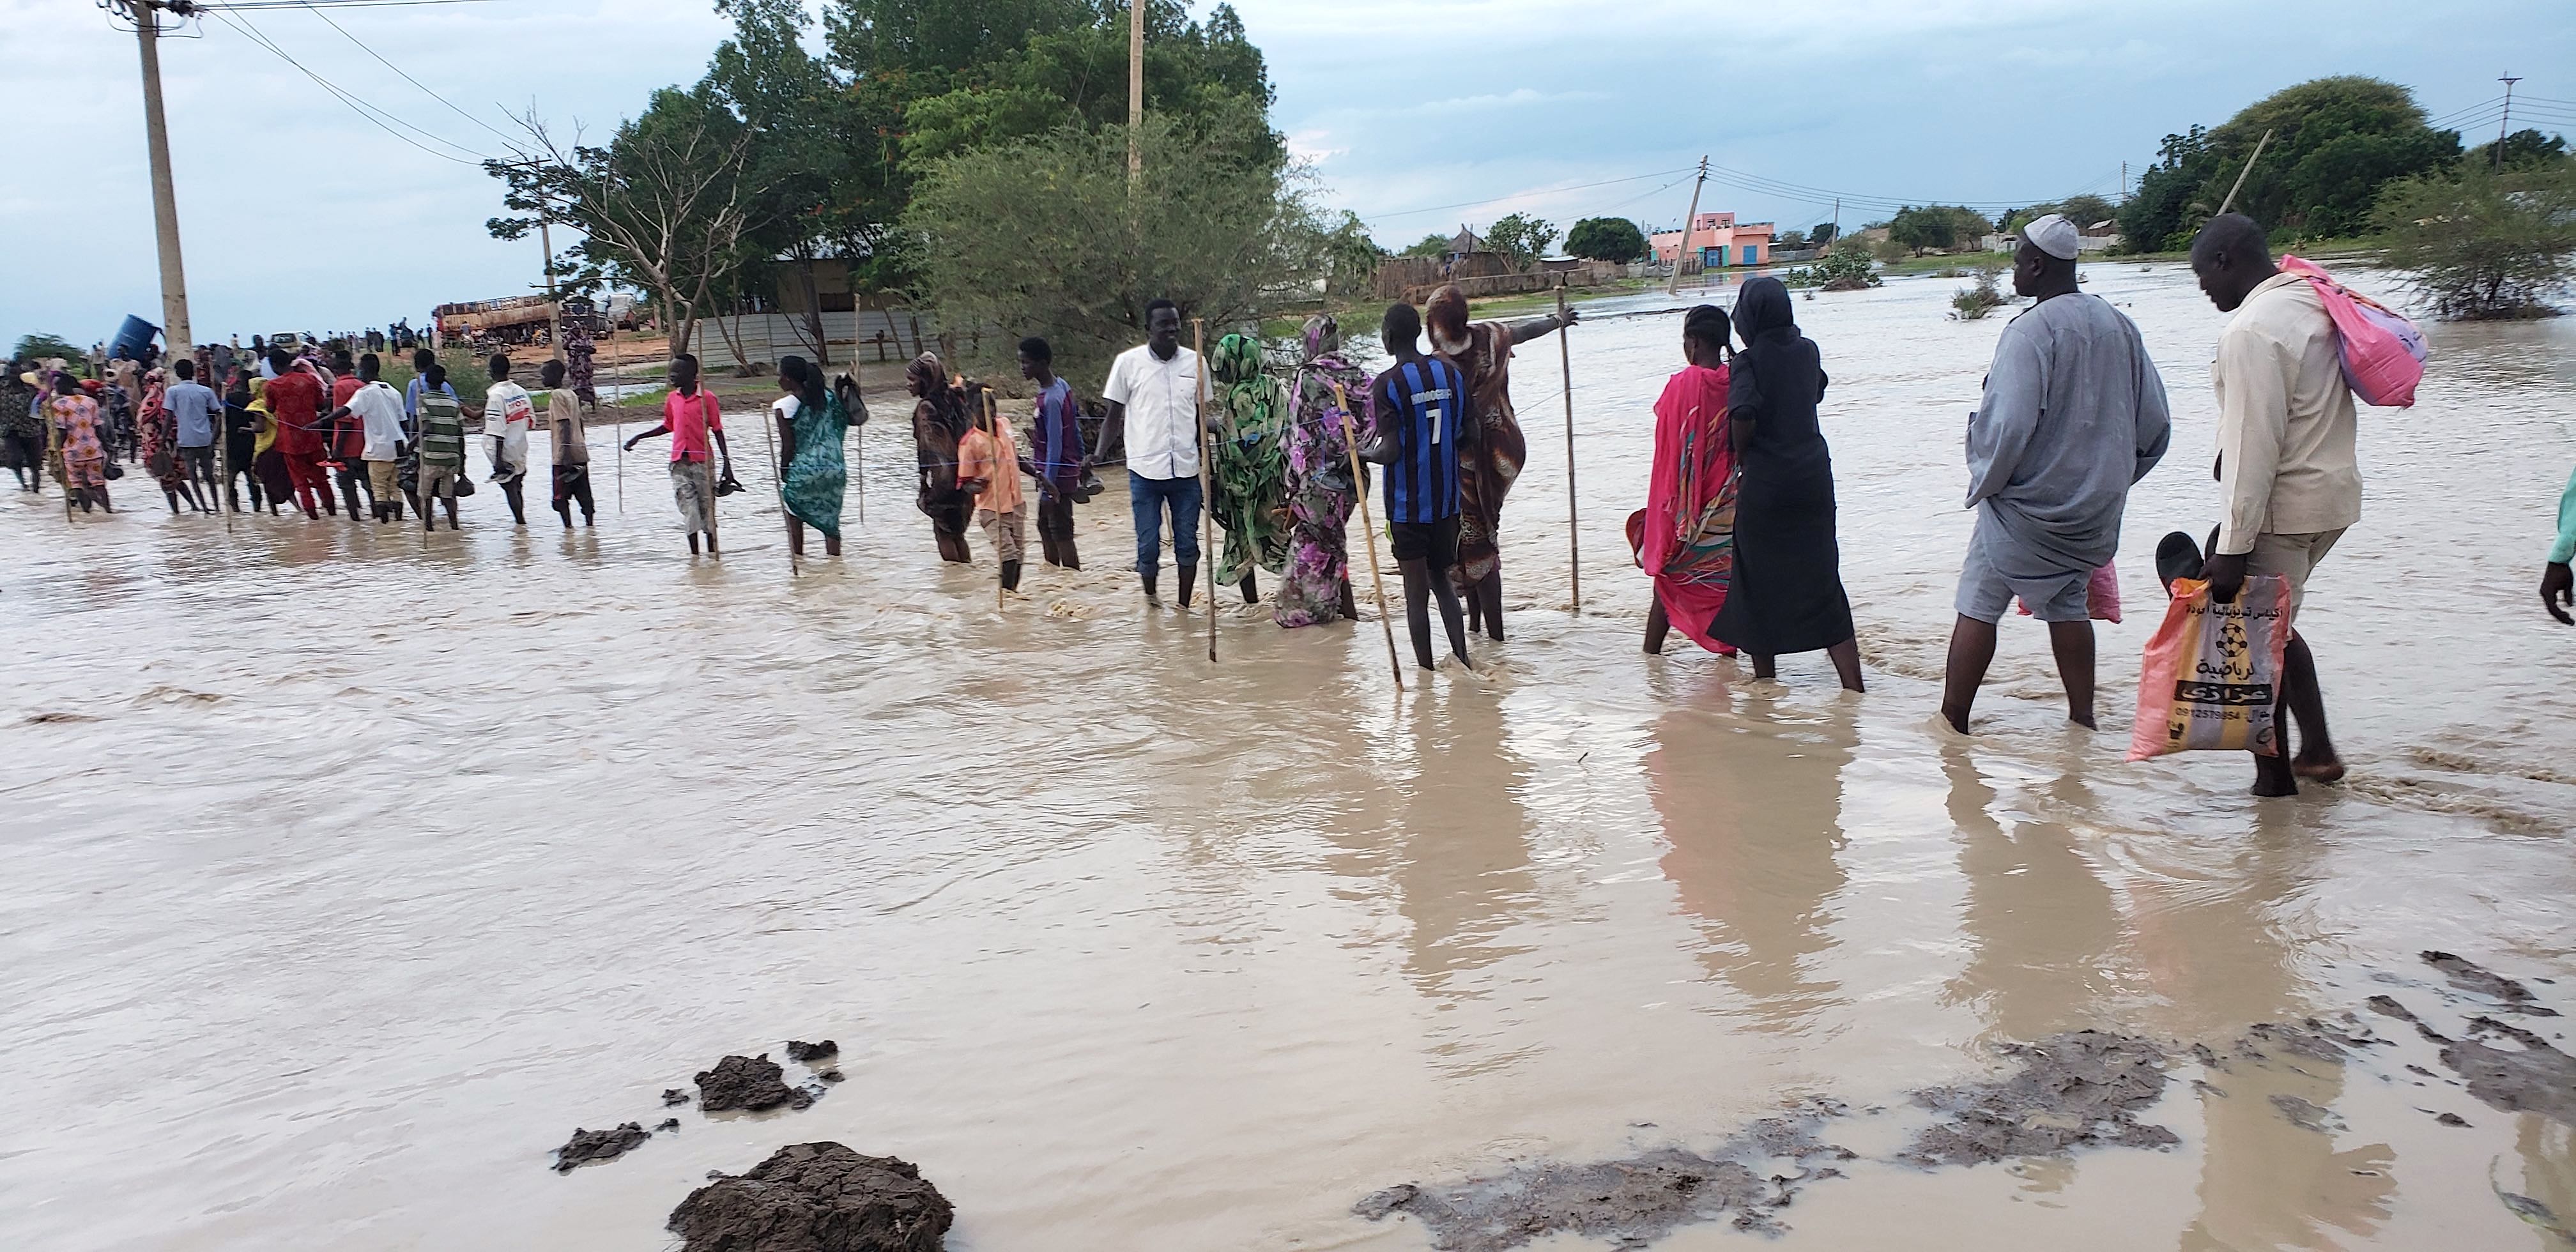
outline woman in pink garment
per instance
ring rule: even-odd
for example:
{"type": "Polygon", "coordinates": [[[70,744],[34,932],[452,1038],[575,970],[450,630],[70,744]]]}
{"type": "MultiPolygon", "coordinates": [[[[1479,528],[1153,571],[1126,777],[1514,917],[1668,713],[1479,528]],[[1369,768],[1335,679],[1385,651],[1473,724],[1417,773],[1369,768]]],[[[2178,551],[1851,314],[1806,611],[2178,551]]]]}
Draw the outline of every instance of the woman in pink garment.
{"type": "Polygon", "coordinates": [[[1736,652],[1709,632],[1725,599],[1731,573],[1737,466],[1727,421],[1729,317],[1716,306],[1702,305],[1687,314],[1682,334],[1687,366],[1672,376],[1655,406],[1656,430],[1648,506],[1628,520],[1632,548],[1656,587],[1643,644],[1646,653],[1660,654],[1668,631],[1675,626],[1705,649],[1732,656],[1736,652]]]}

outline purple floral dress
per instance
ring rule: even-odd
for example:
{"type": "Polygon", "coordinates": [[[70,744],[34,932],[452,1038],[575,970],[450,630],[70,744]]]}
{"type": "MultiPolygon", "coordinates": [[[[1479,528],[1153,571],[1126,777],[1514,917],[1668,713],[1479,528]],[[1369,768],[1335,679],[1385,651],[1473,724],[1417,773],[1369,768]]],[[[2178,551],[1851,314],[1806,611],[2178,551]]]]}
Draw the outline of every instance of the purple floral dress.
{"type": "Polygon", "coordinates": [[[1341,416],[1347,407],[1353,431],[1363,443],[1372,436],[1367,408],[1372,376],[1341,356],[1338,328],[1331,317],[1319,315],[1305,325],[1306,360],[1297,368],[1292,384],[1291,421],[1287,437],[1287,500],[1290,516],[1289,552],[1281,586],[1274,598],[1274,621],[1288,629],[1338,620],[1348,578],[1347,525],[1363,484],[1355,483],[1341,416]]]}

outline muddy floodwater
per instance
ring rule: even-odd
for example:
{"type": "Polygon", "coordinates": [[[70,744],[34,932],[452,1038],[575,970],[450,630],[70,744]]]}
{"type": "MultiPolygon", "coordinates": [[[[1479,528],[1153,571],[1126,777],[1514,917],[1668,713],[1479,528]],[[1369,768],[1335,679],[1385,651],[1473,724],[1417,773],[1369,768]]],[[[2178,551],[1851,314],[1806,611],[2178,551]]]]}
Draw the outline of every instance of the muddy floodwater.
{"type": "MultiPolygon", "coordinates": [[[[942,568],[910,496],[897,421],[867,428],[867,522],[793,580],[764,472],[723,503],[723,560],[687,557],[657,458],[626,457],[621,512],[609,433],[593,434],[601,524],[567,537],[538,497],[521,532],[487,487],[458,535],[295,518],[171,519],[138,472],[115,486],[128,513],[66,522],[58,498],[0,494],[0,1090],[0,1246],[35,1249],[657,1249],[683,1196],[797,1142],[910,1160],[955,1205],[957,1250],[1507,1247],[1448,1221],[1507,1179],[1626,1179],[1678,1161],[1725,1192],[1632,1229],[1662,1248],[2561,1249],[2576,1221],[2576,1100],[2465,1068],[2555,1057],[2575,1015],[2576,635],[2542,616],[2534,592],[2576,439],[2576,321],[2433,328],[2437,356],[2415,411],[2363,411],[2364,518],[2317,574],[2305,614],[2351,780],[2284,803],[2252,801],[2242,756],[2123,763],[2159,535],[2216,519],[2207,363],[2221,322],[2178,267],[2091,264],[2088,286],[2139,321],[2174,398],[2173,453],[2133,496],[2120,564],[2128,620],[2101,628],[2103,733],[2067,729],[2040,626],[2011,621],[1971,739],[1936,725],[1937,687],[1963,541],[1961,432],[2002,320],[1946,321],[1951,280],[1917,279],[1796,304],[1825,358],[1844,554],[1871,691],[1840,695],[1822,655],[1784,659],[1778,684],[1688,646],[1638,655],[1647,594],[1619,536],[1643,498],[1652,400],[1679,353],[1661,294],[1601,302],[1573,337],[1584,602],[1572,613],[1558,346],[1539,340],[1514,367],[1531,460],[1506,509],[1503,558],[1512,633],[1490,684],[1445,677],[1392,689],[1376,623],[1288,632],[1229,602],[1210,666],[1199,618],[1141,604],[1118,490],[1081,512],[1082,574],[1031,566],[1022,595],[996,610],[992,563],[942,568]],[[722,1057],[764,1055],[820,1098],[753,1114],[664,1105],[722,1057]],[[677,1121],[612,1160],[554,1172],[572,1131],[677,1121]],[[2072,1111],[2039,1106],[2068,1056],[2118,1080],[2072,1111]],[[783,1046],[831,1038],[838,1083],[783,1046]]],[[[1540,1219],[1531,1248],[1603,1247],[1624,1234],[1540,1219]]]]}

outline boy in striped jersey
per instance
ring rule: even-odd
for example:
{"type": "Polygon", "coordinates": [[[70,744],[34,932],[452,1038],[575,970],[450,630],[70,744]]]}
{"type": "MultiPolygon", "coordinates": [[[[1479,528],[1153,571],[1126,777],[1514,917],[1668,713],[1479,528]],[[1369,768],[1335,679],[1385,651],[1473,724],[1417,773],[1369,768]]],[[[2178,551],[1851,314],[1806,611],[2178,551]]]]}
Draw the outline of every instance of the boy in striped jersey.
{"type": "Polygon", "coordinates": [[[1384,499],[1393,551],[1401,571],[1410,633],[1419,666],[1433,668],[1427,601],[1436,596],[1453,653],[1470,673],[1460,601],[1445,572],[1456,563],[1460,514],[1460,453],[1474,446],[1478,431],[1465,378],[1451,363],[1426,356],[1419,351],[1420,315],[1409,303],[1390,305],[1382,321],[1382,342],[1394,359],[1372,385],[1371,409],[1375,438],[1360,455],[1384,467],[1384,499]]]}

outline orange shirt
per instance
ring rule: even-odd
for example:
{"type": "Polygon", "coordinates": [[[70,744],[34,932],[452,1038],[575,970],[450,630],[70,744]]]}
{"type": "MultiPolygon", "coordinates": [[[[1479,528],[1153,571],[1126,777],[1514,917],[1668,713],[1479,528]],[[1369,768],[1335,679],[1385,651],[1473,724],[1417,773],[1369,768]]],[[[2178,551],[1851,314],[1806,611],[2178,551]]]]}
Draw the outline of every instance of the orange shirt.
{"type": "Polygon", "coordinates": [[[962,478],[987,479],[987,487],[975,497],[974,508],[1008,514],[1020,508],[1024,499],[1017,463],[1016,445],[1008,420],[995,416],[1000,452],[997,458],[994,452],[995,437],[979,429],[970,429],[960,442],[958,476],[962,478]]]}

